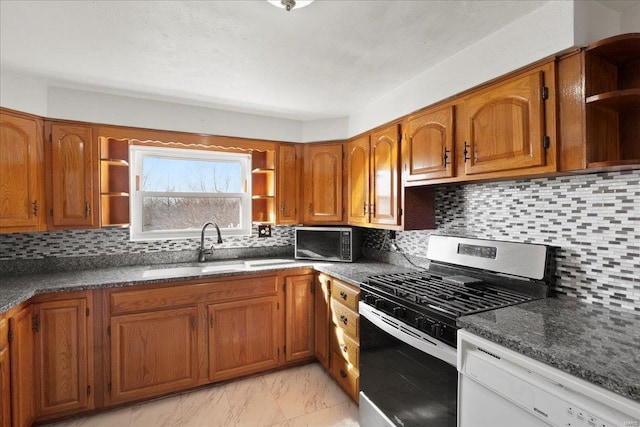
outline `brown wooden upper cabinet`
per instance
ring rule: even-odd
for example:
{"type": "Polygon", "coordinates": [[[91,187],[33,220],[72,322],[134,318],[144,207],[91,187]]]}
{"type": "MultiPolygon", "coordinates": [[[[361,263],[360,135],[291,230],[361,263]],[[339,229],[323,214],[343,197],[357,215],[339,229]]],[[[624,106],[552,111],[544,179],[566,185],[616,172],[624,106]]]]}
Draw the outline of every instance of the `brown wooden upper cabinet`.
{"type": "MultiPolygon", "coordinates": [[[[526,168],[546,166],[546,150],[550,145],[550,139],[545,130],[545,116],[544,101],[548,96],[548,88],[544,87],[545,72],[539,68],[472,94],[464,100],[464,122],[465,132],[461,155],[464,163],[464,174],[469,175],[493,172],[512,171],[526,168]]],[[[549,78],[553,80],[553,74],[549,72],[549,78]]]]}
{"type": "Polygon", "coordinates": [[[29,116],[2,111],[0,115],[0,232],[23,232],[44,230],[46,226],[45,216],[44,187],[43,173],[44,169],[44,160],[42,140],[42,121],[29,116]]]}
{"type": "Polygon", "coordinates": [[[339,143],[311,144],[304,146],[304,196],[303,200],[304,214],[304,222],[310,224],[320,224],[343,223],[343,163],[344,143],[339,143]]]}
{"type": "Polygon", "coordinates": [[[298,152],[301,148],[299,144],[280,144],[278,150],[278,157],[276,175],[277,183],[276,198],[277,213],[276,211],[277,224],[286,225],[298,224],[300,222],[298,213],[298,209],[300,200],[300,177],[301,156],[298,152]]]}
{"type": "Polygon", "coordinates": [[[380,226],[400,226],[399,167],[399,154],[400,126],[395,124],[351,140],[348,144],[348,168],[347,188],[349,212],[348,222],[355,225],[380,226]]]}
{"type": "Polygon", "coordinates": [[[50,141],[46,144],[47,163],[50,179],[48,187],[48,198],[50,209],[49,225],[51,229],[64,228],[92,228],[98,226],[99,210],[97,200],[98,192],[94,191],[94,179],[97,175],[98,169],[97,154],[97,141],[94,141],[91,127],[87,126],[51,122],[47,122],[45,131],[50,141]]]}
{"type": "Polygon", "coordinates": [[[369,217],[370,223],[376,225],[400,225],[400,200],[399,191],[400,187],[399,172],[400,151],[399,147],[401,136],[400,125],[396,124],[371,133],[371,182],[370,195],[371,207],[369,217]]]}
{"type": "Polygon", "coordinates": [[[405,125],[406,129],[402,148],[403,170],[403,181],[406,185],[413,182],[437,178],[449,178],[454,176],[455,151],[454,142],[454,106],[446,106],[428,110],[408,117],[405,125]]]}

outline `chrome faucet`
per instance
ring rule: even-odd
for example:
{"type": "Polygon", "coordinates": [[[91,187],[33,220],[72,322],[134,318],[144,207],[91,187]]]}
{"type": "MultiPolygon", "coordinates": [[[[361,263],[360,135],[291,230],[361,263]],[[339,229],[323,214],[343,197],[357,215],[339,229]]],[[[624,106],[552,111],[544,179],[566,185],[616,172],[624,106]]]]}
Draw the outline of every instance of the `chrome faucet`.
{"type": "Polygon", "coordinates": [[[198,262],[205,262],[205,256],[213,253],[213,246],[209,249],[205,249],[204,245],[205,233],[206,228],[210,225],[216,226],[217,233],[218,239],[217,243],[219,244],[223,243],[220,229],[217,223],[212,222],[208,222],[203,225],[201,233],[201,241],[199,251],[199,255],[198,262]]]}

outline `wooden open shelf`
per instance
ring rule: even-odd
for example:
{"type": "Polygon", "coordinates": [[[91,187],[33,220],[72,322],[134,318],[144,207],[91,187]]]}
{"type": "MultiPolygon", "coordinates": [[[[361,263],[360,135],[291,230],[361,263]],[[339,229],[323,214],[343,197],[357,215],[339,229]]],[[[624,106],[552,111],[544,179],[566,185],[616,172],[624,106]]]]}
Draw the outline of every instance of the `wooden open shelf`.
{"type": "Polygon", "coordinates": [[[275,191],[276,187],[275,176],[275,161],[276,155],[275,151],[254,151],[252,154],[252,220],[254,223],[267,224],[275,224],[275,191]]]}
{"type": "Polygon", "coordinates": [[[640,32],[616,36],[596,42],[585,49],[585,72],[587,139],[587,159],[588,167],[595,168],[638,164],[640,157],[640,103],[640,32]]]}
{"type": "Polygon", "coordinates": [[[100,169],[101,227],[108,227],[115,226],[120,227],[128,227],[130,222],[129,209],[129,141],[126,139],[117,139],[102,137],[100,139],[100,169]]]}

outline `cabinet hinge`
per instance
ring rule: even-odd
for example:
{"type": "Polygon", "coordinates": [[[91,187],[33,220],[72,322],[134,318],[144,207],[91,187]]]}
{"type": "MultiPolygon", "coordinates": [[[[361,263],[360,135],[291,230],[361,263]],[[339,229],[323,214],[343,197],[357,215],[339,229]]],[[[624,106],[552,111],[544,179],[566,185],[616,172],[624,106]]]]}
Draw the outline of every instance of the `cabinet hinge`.
{"type": "Polygon", "coordinates": [[[50,212],[50,216],[54,217],[53,216],[53,210],[51,207],[50,212]]]}
{"type": "Polygon", "coordinates": [[[402,208],[398,208],[398,215],[399,219],[401,216],[402,218],[403,212],[402,208]]]}
{"type": "Polygon", "coordinates": [[[107,328],[107,335],[109,335],[110,337],[111,333],[111,328],[109,325],[107,328]]]}
{"type": "Polygon", "coordinates": [[[37,314],[33,317],[32,326],[32,330],[35,332],[39,332],[39,327],[40,321],[39,314],[37,314]]]}
{"type": "Polygon", "coordinates": [[[544,136],[543,139],[543,146],[546,150],[547,149],[550,147],[550,137],[548,136],[544,136]]]}
{"type": "Polygon", "coordinates": [[[548,87],[544,86],[542,89],[542,98],[543,100],[547,100],[549,96],[549,92],[548,87]]]}
{"type": "Polygon", "coordinates": [[[310,284],[310,289],[312,294],[316,293],[315,292],[315,283],[312,281],[310,284]]]}
{"type": "Polygon", "coordinates": [[[90,396],[91,391],[91,387],[89,384],[87,387],[87,396],[90,396]]]}
{"type": "Polygon", "coordinates": [[[48,141],[51,142],[52,142],[52,134],[51,132],[48,136],[48,141]]]}
{"type": "Polygon", "coordinates": [[[280,308],[279,301],[277,304],[277,310],[281,309],[280,308]]]}
{"type": "Polygon", "coordinates": [[[397,136],[397,142],[400,143],[401,143],[402,139],[402,134],[399,133],[397,136]]]}
{"type": "Polygon", "coordinates": [[[194,316],[190,316],[190,323],[192,331],[195,331],[196,329],[196,321],[194,316]]]}
{"type": "Polygon", "coordinates": [[[284,345],[283,348],[283,352],[286,356],[286,345],[284,345]]]}
{"type": "Polygon", "coordinates": [[[111,392],[112,386],[111,382],[108,382],[107,386],[107,390],[110,394],[111,392]]]}
{"type": "Polygon", "coordinates": [[[8,331],[8,336],[7,338],[9,343],[11,343],[13,340],[13,331],[11,330],[8,331]]]}
{"type": "Polygon", "coordinates": [[[89,317],[90,315],[90,309],[88,308],[86,308],[86,317],[89,317]]]}

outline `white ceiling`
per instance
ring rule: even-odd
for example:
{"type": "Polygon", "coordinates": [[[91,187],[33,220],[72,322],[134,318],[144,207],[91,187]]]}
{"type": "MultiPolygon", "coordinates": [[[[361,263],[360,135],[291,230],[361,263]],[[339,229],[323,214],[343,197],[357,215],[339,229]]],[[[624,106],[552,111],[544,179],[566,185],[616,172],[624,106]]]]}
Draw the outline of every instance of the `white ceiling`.
{"type": "Polygon", "coordinates": [[[4,69],[45,79],[49,85],[85,89],[304,120],[343,117],[373,101],[451,55],[542,6],[548,1],[502,0],[437,1],[421,0],[317,0],[307,7],[289,12],[275,7],[264,0],[232,0],[188,2],[151,1],[12,1],[0,0],[0,61],[4,69]]]}

